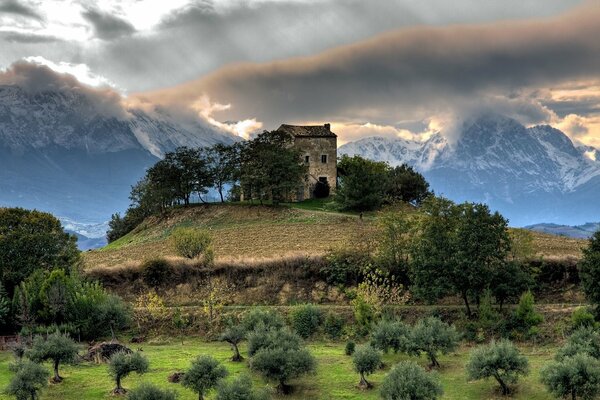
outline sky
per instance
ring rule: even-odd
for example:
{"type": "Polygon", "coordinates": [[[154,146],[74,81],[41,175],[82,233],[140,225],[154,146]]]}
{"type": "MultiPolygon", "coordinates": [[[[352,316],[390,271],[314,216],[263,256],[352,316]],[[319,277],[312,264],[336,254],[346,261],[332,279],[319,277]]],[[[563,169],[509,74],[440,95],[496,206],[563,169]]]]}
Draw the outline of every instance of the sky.
{"type": "Polygon", "coordinates": [[[440,130],[452,140],[457,123],[479,113],[493,111],[513,117],[527,125],[548,123],[564,131],[577,143],[600,146],[600,0],[506,0],[502,1],[448,0],[109,0],[0,0],[0,83],[20,83],[33,89],[50,85],[83,86],[105,109],[124,114],[127,107],[167,107],[192,114],[212,125],[243,136],[260,129],[273,129],[282,123],[331,123],[340,143],[373,135],[421,140],[440,130]]]}

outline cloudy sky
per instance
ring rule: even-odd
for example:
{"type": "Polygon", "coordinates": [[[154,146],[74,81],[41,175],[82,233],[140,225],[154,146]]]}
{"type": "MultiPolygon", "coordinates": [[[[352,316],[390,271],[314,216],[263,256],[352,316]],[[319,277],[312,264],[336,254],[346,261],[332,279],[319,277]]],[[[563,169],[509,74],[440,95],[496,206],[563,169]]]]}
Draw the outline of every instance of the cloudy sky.
{"type": "Polygon", "coordinates": [[[0,0],[0,83],[28,80],[32,86],[40,83],[38,76],[51,70],[73,75],[97,96],[130,105],[152,107],[158,104],[187,110],[214,125],[242,135],[257,129],[273,129],[281,123],[332,123],[342,142],[370,135],[411,138],[423,138],[438,130],[450,132],[459,120],[490,110],[513,116],[526,125],[549,123],[567,132],[575,141],[600,146],[600,0],[506,0],[502,1],[448,0],[109,0],[94,1],[46,0],[0,0]]]}

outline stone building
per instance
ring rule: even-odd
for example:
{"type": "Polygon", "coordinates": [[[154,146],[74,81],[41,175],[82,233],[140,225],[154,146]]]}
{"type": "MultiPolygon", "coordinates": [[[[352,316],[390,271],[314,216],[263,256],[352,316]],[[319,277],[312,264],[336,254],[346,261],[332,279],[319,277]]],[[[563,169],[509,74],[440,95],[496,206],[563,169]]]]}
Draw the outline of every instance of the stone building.
{"type": "Polygon", "coordinates": [[[300,150],[303,162],[308,165],[308,175],[303,186],[299,188],[295,196],[296,201],[312,198],[315,185],[318,181],[327,182],[332,192],[335,190],[337,182],[337,135],[330,130],[330,124],[311,126],[301,126],[282,124],[277,131],[282,131],[292,135],[294,139],[293,146],[300,150]]]}

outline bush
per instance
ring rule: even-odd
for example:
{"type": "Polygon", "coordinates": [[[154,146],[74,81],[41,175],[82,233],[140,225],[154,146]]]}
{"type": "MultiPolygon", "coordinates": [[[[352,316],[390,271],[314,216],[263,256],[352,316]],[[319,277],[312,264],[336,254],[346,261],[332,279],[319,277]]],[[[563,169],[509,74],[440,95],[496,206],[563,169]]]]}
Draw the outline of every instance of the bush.
{"type": "Polygon", "coordinates": [[[581,398],[584,399],[595,399],[600,393],[600,362],[586,354],[576,354],[575,356],[563,358],[563,360],[551,363],[543,368],[540,373],[542,383],[546,386],[549,391],[557,397],[562,398],[569,396],[573,399],[581,398]]]}
{"type": "Polygon", "coordinates": [[[269,398],[268,393],[261,391],[252,391],[252,379],[247,375],[241,375],[228,382],[223,380],[218,384],[216,400],[266,400],[269,398]]]}
{"type": "Polygon", "coordinates": [[[243,360],[238,347],[239,343],[243,341],[246,337],[246,331],[244,327],[240,324],[233,324],[226,329],[220,336],[220,340],[229,343],[234,351],[234,355],[232,356],[231,360],[235,362],[239,362],[243,360]]]}
{"type": "Polygon", "coordinates": [[[494,377],[500,386],[503,395],[508,395],[510,391],[508,384],[513,384],[517,382],[519,375],[528,375],[528,360],[518,352],[520,351],[509,341],[504,340],[499,342],[493,342],[488,345],[481,346],[475,349],[471,352],[469,360],[466,366],[467,373],[470,380],[486,379],[490,377],[494,377]]]}
{"type": "Polygon", "coordinates": [[[410,340],[410,344],[407,352],[418,356],[422,352],[426,354],[429,358],[431,367],[439,367],[440,365],[437,359],[437,353],[447,354],[456,349],[458,345],[459,337],[454,327],[447,324],[435,317],[430,317],[421,320],[415,325],[411,331],[410,340]]]}
{"type": "Polygon", "coordinates": [[[353,355],[353,362],[355,369],[360,375],[359,388],[366,389],[373,387],[366,379],[365,376],[371,374],[377,370],[381,364],[381,356],[378,351],[369,345],[364,345],[357,348],[353,355]]]}
{"type": "MultiPolygon", "coordinates": [[[[208,232],[194,228],[186,227],[179,227],[172,231],[170,239],[173,246],[179,256],[190,259],[195,259],[201,256],[210,257],[212,254],[211,248],[212,244],[212,238],[208,232]]],[[[208,262],[213,260],[204,260],[208,262]]]]}
{"type": "Polygon", "coordinates": [[[410,328],[403,323],[399,321],[382,320],[375,326],[371,335],[371,342],[372,346],[386,353],[391,349],[396,353],[400,351],[407,351],[410,339],[410,328]]]}
{"type": "Polygon", "coordinates": [[[50,335],[44,341],[44,338],[39,336],[35,338],[31,349],[26,353],[28,358],[35,362],[40,362],[48,360],[52,360],[54,371],[53,383],[60,383],[63,379],[59,374],[59,367],[60,363],[71,363],[75,360],[78,351],[76,343],[66,335],[57,332],[50,335]]]}
{"type": "Polygon", "coordinates": [[[344,329],[345,322],[343,317],[334,313],[330,312],[325,319],[323,329],[326,335],[332,340],[337,340],[342,336],[344,329]]]}
{"type": "Polygon", "coordinates": [[[325,258],[326,261],[319,271],[321,276],[328,284],[335,285],[356,285],[360,282],[361,272],[364,267],[371,264],[372,260],[369,254],[365,252],[352,249],[340,249],[329,253],[325,258]]]}
{"type": "Polygon", "coordinates": [[[543,316],[535,311],[534,304],[534,298],[532,292],[527,290],[521,297],[518,305],[514,312],[512,320],[513,320],[513,327],[526,336],[524,337],[529,337],[537,335],[538,331],[537,326],[543,322],[543,316]]]}
{"type": "Polygon", "coordinates": [[[146,285],[153,288],[162,286],[167,283],[170,278],[172,272],[168,261],[162,258],[153,258],[143,262],[141,266],[141,275],[143,280],[146,285]]]}
{"type": "Polygon", "coordinates": [[[123,394],[127,390],[123,388],[121,384],[121,380],[126,377],[132,372],[142,374],[148,371],[149,365],[148,360],[140,352],[133,353],[117,352],[109,359],[108,369],[110,376],[115,380],[116,386],[112,393],[117,394],[123,394]]]}
{"type": "Polygon", "coordinates": [[[200,356],[192,362],[190,369],[185,374],[182,381],[182,385],[190,389],[199,395],[199,399],[202,400],[207,392],[216,387],[220,380],[226,377],[228,374],[227,370],[219,364],[219,362],[212,357],[206,355],[200,356]]]}
{"type": "Polygon", "coordinates": [[[434,373],[428,373],[421,367],[413,362],[402,362],[398,364],[387,374],[382,383],[380,391],[380,395],[383,400],[398,400],[402,399],[421,400],[435,400],[443,394],[442,386],[434,373]]]}
{"type": "Polygon", "coordinates": [[[283,328],[285,324],[283,319],[279,313],[272,311],[258,308],[254,308],[245,314],[242,320],[242,324],[245,330],[249,332],[258,329],[256,328],[265,329],[271,329],[269,328],[279,329],[283,328]]]}
{"type": "Polygon", "coordinates": [[[596,324],[594,316],[591,312],[588,311],[586,307],[579,307],[572,313],[571,318],[571,324],[573,329],[576,330],[581,327],[595,327],[596,324]]]}
{"type": "Polygon", "coordinates": [[[364,336],[368,335],[373,325],[378,317],[377,311],[373,304],[369,303],[362,295],[358,295],[352,302],[354,318],[356,322],[355,327],[355,333],[359,336],[364,336]]]}
{"type": "Polygon", "coordinates": [[[350,341],[346,343],[345,348],[345,354],[349,356],[353,355],[355,351],[356,347],[356,344],[352,341],[350,341]]]}
{"type": "Polygon", "coordinates": [[[577,354],[586,354],[596,359],[600,359],[600,334],[590,327],[581,327],[572,333],[567,340],[564,346],[557,352],[556,359],[561,360],[567,357],[571,357],[577,354]]]}
{"type": "Polygon", "coordinates": [[[289,348],[300,348],[302,345],[302,340],[297,334],[285,329],[276,329],[272,328],[267,331],[260,330],[256,330],[248,334],[248,353],[251,357],[260,350],[264,348],[274,348],[278,347],[289,348]]]}
{"type": "Polygon", "coordinates": [[[590,239],[587,248],[583,250],[583,258],[578,264],[583,290],[589,302],[595,306],[596,316],[600,316],[600,235],[600,231],[597,231],[590,239]]]}
{"type": "Polygon", "coordinates": [[[250,368],[267,378],[278,382],[277,390],[284,395],[290,392],[290,388],[287,382],[288,380],[310,372],[314,371],[316,367],[316,363],[314,358],[306,348],[292,348],[276,347],[274,348],[264,348],[260,350],[254,355],[250,361],[250,368]]]}
{"type": "Polygon", "coordinates": [[[9,395],[15,396],[17,400],[23,400],[36,399],[40,391],[47,386],[47,381],[50,374],[42,365],[29,361],[24,361],[9,365],[10,370],[15,373],[5,390],[5,393],[9,395]]]}
{"type": "Polygon", "coordinates": [[[308,338],[316,333],[322,321],[322,312],[317,306],[310,304],[303,305],[294,307],[291,316],[293,329],[304,339],[308,338]]]}
{"type": "Polygon", "coordinates": [[[130,400],[175,400],[177,397],[177,392],[168,390],[163,390],[156,386],[152,384],[148,383],[142,383],[139,387],[133,390],[128,394],[127,399],[130,400]]]}

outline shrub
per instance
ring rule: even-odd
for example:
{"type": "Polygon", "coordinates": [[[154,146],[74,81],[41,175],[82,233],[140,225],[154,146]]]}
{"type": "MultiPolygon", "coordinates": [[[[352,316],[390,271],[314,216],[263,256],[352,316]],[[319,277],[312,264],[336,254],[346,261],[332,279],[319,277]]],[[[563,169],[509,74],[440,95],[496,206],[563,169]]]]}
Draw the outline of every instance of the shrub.
{"type": "Polygon", "coordinates": [[[364,267],[372,263],[372,258],[367,252],[354,249],[343,248],[329,253],[325,258],[325,263],[320,269],[320,275],[326,282],[332,285],[355,285],[359,283],[362,271],[364,267]]]}
{"type": "Polygon", "coordinates": [[[290,388],[287,382],[288,380],[313,371],[315,370],[316,364],[314,357],[304,348],[292,348],[276,347],[274,348],[264,348],[260,350],[254,355],[250,361],[250,368],[267,378],[278,382],[277,390],[281,393],[286,394],[290,392],[290,388]]]}
{"type": "Polygon", "coordinates": [[[600,393],[600,362],[586,354],[577,354],[571,357],[567,357],[560,361],[553,362],[546,366],[540,371],[542,383],[546,386],[549,391],[557,397],[562,398],[569,396],[575,400],[578,398],[587,399],[595,399],[600,393]]]}
{"type": "Polygon", "coordinates": [[[241,375],[228,382],[224,380],[218,383],[216,400],[265,400],[269,398],[268,393],[261,391],[253,391],[251,378],[247,375],[241,375]]]}
{"type": "Polygon", "coordinates": [[[440,365],[437,359],[437,353],[447,354],[457,348],[459,337],[454,327],[447,324],[435,317],[429,317],[420,321],[411,329],[410,342],[407,352],[418,356],[422,352],[426,354],[430,361],[430,367],[439,367],[440,365]]]}
{"type": "Polygon", "coordinates": [[[380,391],[380,395],[383,400],[398,400],[402,399],[421,400],[435,400],[443,394],[442,386],[434,373],[428,373],[421,367],[413,362],[402,362],[398,364],[387,374],[382,383],[380,391]]]}
{"type": "Polygon", "coordinates": [[[473,380],[486,379],[490,377],[494,377],[501,387],[502,395],[508,395],[510,391],[508,384],[513,384],[517,382],[519,375],[528,375],[528,360],[518,352],[520,351],[509,340],[504,340],[499,342],[493,342],[488,345],[480,346],[472,351],[466,367],[469,379],[473,380]]]}
{"type": "Polygon", "coordinates": [[[567,340],[564,346],[557,352],[556,359],[559,360],[579,354],[583,353],[600,360],[600,334],[591,327],[581,327],[572,333],[567,340]]]}
{"type": "Polygon", "coordinates": [[[338,339],[342,336],[345,322],[343,317],[334,313],[330,312],[325,319],[323,329],[325,333],[330,339],[334,340],[338,339]]]}
{"type": "Polygon", "coordinates": [[[410,338],[410,328],[403,323],[399,321],[382,320],[375,326],[371,335],[371,342],[372,346],[386,353],[391,349],[396,353],[400,351],[407,351],[410,338]]]}
{"type": "Polygon", "coordinates": [[[233,324],[227,328],[220,336],[220,340],[226,342],[230,344],[234,352],[234,354],[231,359],[232,361],[237,362],[244,360],[239,351],[238,345],[246,338],[246,331],[244,327],[240,324],[233,324]]]}
{"type": "Polygon", "coordinates": [[[587,248],[583,250],[583,258],[578,264],[583,290],[589,302],[595,306],[596,317],[600,315],[600,307],[598,307],[600,303],[600,231],[597,231],[590,239],[587,248]]]}
{"type": "Polygon", "coordinates": [[[279,329],[283,328],[285,324],[284,323],[283,319],[279,313],[272,311],[258,308],[254,308],[247,313],[246,313],[242,321],[243,328],[248,332],[256,330],[257,328],[266,329],[272,328],[279,329]]]}
{"type": "Polygon", "coordinates": [[[301,337],[305,339],[313,335],[318,329],[322,321],[322,312],[317,306],[310,304],[305,304],[307,305],[296,306],[292,312],[291,319],[293,328],[301,337]]]}
{"type": "Polygon", "coordinates": [[[345,354],[349,356],[353,355],[355,351],[356,345],[353,341],[350,341],[346,343],[345,348],[345,354]]]}
{"type": "Polygon", "coordinates": [[[370,331],[373,324],[376,320],[378,316],[375,307],[371,304],[362,296],[358,295],[353,301],[352,299],[353,312],[356,323],[355,327],[356,329],[356,334],[360,336],[366,336],[370,331]]]}
{"type": "Polygon", "coordinates": [[[142,374],[148,371],[149,365],[148,360],[139,352],[132,353],[118,352],[113,355],[109,360],[108,369],[110,375],[115,380],[116,386],[112,393],[117,394],[123,394],[127,390],[123,388],[121,384],[121,380],[126,377],[132,372],[142,374]]]}
{"type": "Polygon", "coordinates": [[[10,370],[15,373],[5,390],[5,393],[9,395],[15,396],[17,400],[23,400],[36,399],[40,391],[47,386],[47,381],[50,374],[42,365],[29,361],[24,361],[9,365],[10,370]]]}
{"type": "Polygon", "coordinates": [[[10,350],[12,351],[13,355],[17,361],[21,361],[25,355],[27,350],[27,346],[22,342],[18,342],[11,345],[10,346],[10,350]]]}
{"type": "Polygon", "coordinates": [[[594,327],[596,324],[594,316],[591,312],[588,311],[586,307],[579,307],[571,314],[571,319],[572,329],[576,330],[581,327],[594,327]]]}
{"type": "Polygon", "coordinates": [[[302,345],[302,340],[298,335],[286,329],[276,329],[272,328],[267,331],[257,330],[249,333],[247,337],[248,341],[248,353],[251,357],[260,350],[264,348],[274,348],[278,347],[289,348],[300,348],[302,345]]]}
{"type": "Polygon", "coordinates": [[[518,305],[513,314],[513,326],[519,331],[525,334],[526,337],[534,336],[538,333],[537,326],[543,322],[543,316],[535,311],[534,304],[534,298],[532,292],[527,290],[521,297],[518,305]]]}
{"type": "MultiPolygon", "coordinates": [[[[195,259],[201,256],[207,257],[212,255],[211,247],[212,245],[212,238],[208,232],[194,228],[186,227],[175,228],[171,234],[171,242],[176,251],[179,256],[190,259],[195,259]]],[[[204,260],[208,262],[213,260],[204,260]]]]}
{"type": "Polygon", "coordinates": [[[162,258],[152,258],[144,261],[141,267],[141,275],[144,282],[147,286],[152,287],[159,287],[165,284],[169,279],[171,275],[171,269],[168,261],[162,258]]]}
{"type": "Polygon", "coordinates": [[[76,343],[66,335],[56,332],[56,333],[49,335],[45,341],[43,337],[39,336],[35,338],[32,347],[27,353],[28,358],[35,362],[39,362],[47,360],[52,360],[54,372],[53,381],[55,383],[60,383],[63,379],[59,374],[59,367],[60,363],[70,363],[74,361],[78,351],[76,343]]]}
{"type": "Polygon", "coordinates": [[[190,369],[185,374],[182,381],[182,385],[190,389],[199,395],[199,400],[202,400],[207,392],[216,387],[220,380],[226,377],[228,373],[226,369],[218,363],[220,362],[209,356],[206,355],[200,356],[192,362],[190,369]]]}
{"type": "Polygon", "coordinates": [[[357,348],[352,357],[355,370],[360,374],[359,388],[366,389],[373,387],[366,379],[365,376],[371,374],[377,370],[381,364],[381,356],[379,352],[370,345],[364,345],[357,348]]]}
{"type": "Polygon", "coordinates": [[[133,390],[128,394],[127,399],[130,400],[175,400],[177,397],[177,392],[168,390],[163,390],[156,386],[152,384],[148,383],[142,383],[139,387],[133,390]]]}

